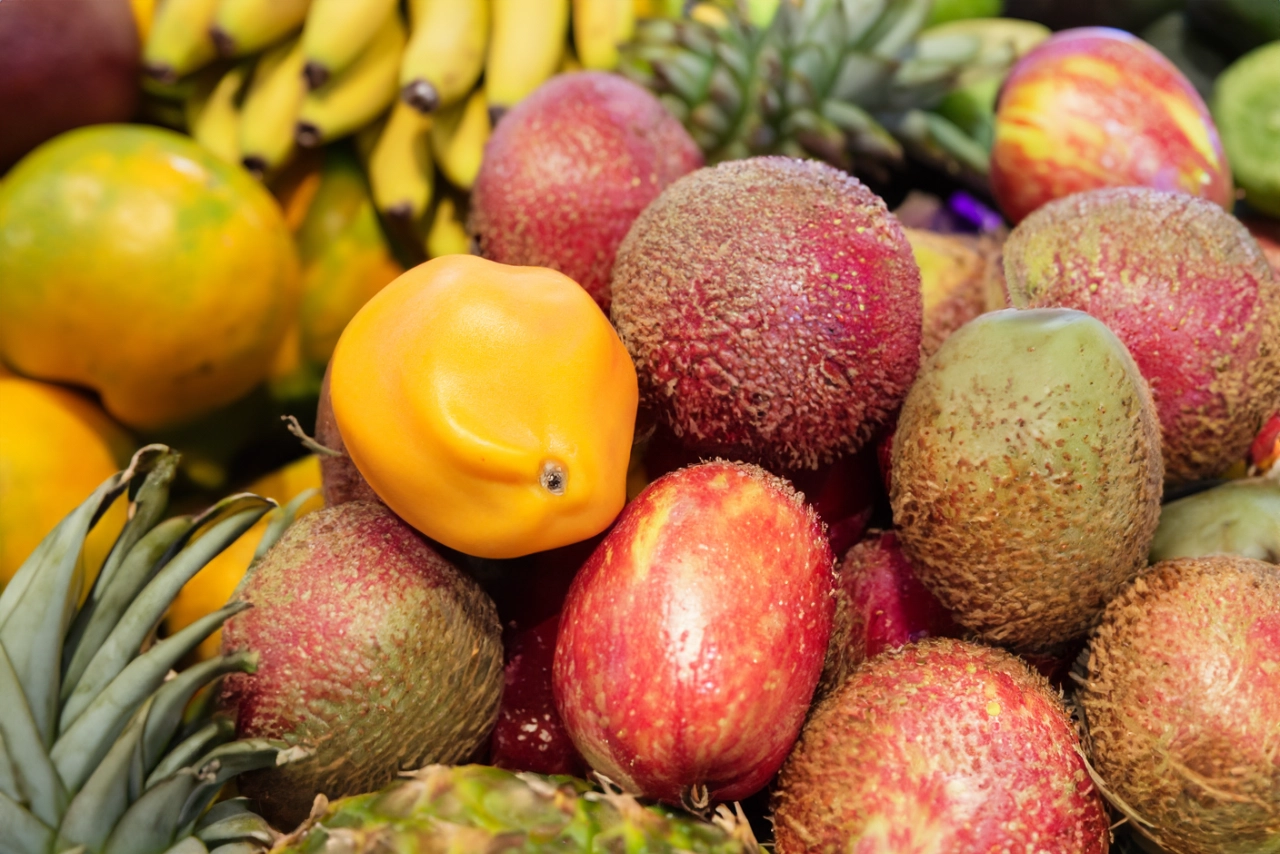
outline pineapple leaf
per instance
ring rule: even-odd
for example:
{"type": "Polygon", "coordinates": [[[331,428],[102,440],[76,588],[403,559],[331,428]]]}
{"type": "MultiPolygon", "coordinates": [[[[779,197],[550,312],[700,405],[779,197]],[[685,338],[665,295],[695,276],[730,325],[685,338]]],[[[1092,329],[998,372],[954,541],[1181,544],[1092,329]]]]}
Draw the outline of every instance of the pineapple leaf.
{"type": "MultiPolygon", "coordinates": [[[[132,556],[135,546],[159,523],[168,505],[169,488],[177,470],[179,455],[172,453],[159,457],[137,490],[130,489],[131,505],[129,518],[112,548],[84,604],[78,612],[65,642],[64,659],[64,679],[74,684],[79,678],[79,672],[72,678],[65,676],[72,655],[80,646],[85,632],[112,586],[117,573],[128,558],[132,556]]],[[[105,634],[86,644],[95,649],[105,634]]]]}
{"type": "MultiPolygon", "coordinates": [[[[250,673],[256,669],[257,654],[247,652],[239,652],[229,655],[216,657],[192,666],[164,684],[156,693],[154,702],[147,717],[145,732],[142,744],[142,769],[145,774],[152,772],[164,756],[164,749],[169,745],[182,722],[182,714],[192,696],[203,686],[225,674],[236,671],[250,673]]],[[[141,788],[143,781],[138,779],[136,786],[141,788]]]]}
{"type": "Polygon", "coordinates": [[[4,647],[0,644],[0,697],[6,698],[4,711],[0,715],[0,733],[19,788],[14,800],[28,805],[35,817],[50,827],[55,826],[67,803],[68,796],[46,751],[35,721],[4,647]]]}
{"type": "Polygon", "coordinates": [[[220,717],[209,722],[186,738],[172,749],[155,768],[145,782],[144,789],[148,790],[183,768],[194,764],[197,758],[213,747],[230,741],[234,736],[235,726],[229,719],[220,717]]]}
{"type": "Polygon", "coordinates": [[[101,854],[162,854],[178,839],[179,817],[184,804],[203,782],[194,768],[184,768],[148,790],[128,808],[112,830],[101,854]]]}
{"type": "Polygon", "coordinates": [[[195,828],[198,832],[215,823],[234,816],[252,812],[247,797],[237,797],[221,801],[213,805],[198,821],[195,828]]]}
{"type": "Polygon", "coordinates": [[[46,854],[51,848],[54,837],[54,830],[38,819],[18,803],[4,794],[0,794],[0,828],[4,828],[0,839],[0,854],[46,854]]]}
{"type": "Polygon", "coordinates": [[[49,753],[65,785],[73,789],[78,788],[114,742],[128,718],[163,681],[165,673],[231,616],[250,607],[245,603],[233,603],[194,622],[172,636],[155,644],[145,653],[132,660],[94,699],[58,739],[49,753]]]}
{"type": "Polygon", "coordinates": [[[190,834],[201,816],[209,806],[227,781],[245,772],[278,766],[305,756],[310,752],[297,748],[291,748],[282,741],[262,739],[243,739],[219,745],[204,756],[197,765],[200,784],[189,796],[178,817],[178,826],[182,834],[190,834]]]}
{"type": "Polygon", "coordinates": [[[274,840],[274,833],[264,818],[245,810],[238,813],[207,824],[195,831],[195,836],[207,845],[217,845],[240,841],[257,841],[270,845],[274,840]]]}
{"type": "Polygon", "coordinates": [[[82,677],[91,660],[101,648],[123,614],[174,544],[185,539],[190,534],[195,521],[188,517],[176,517],[164,521],[155,526],[132,547],[112,580],[92,609],[82,609],[81,614],[89,614],[74,648],[69,646],[64,660],[69,659],[64,676],[62,695],[63,703],[68,698],[82,677]]]}
{"type": "Polygon", "coordinates": [[[263,850],[261,846],[254,843],[240,841],[218,846],[208,854],[259,854],[263,850]]]}
{"type": "Polygon", "coordinates": [[[4,743],[3,735],[0,733],[0,793],[15,799],[21,799],[20,789],[17,781],[16,774],[4,743]]]}
{"type": "Polygon", "coordinates": [[[147,636],[157,624],[183,585],[276,505],[274,501],[253,496],[228,497],[214,506],[220,512],[250,504],[255,505],[220,520],[185,547],[158,573],[135,598],[101,647],[97,650],[71,695],[64,704],[58,732],[65,733],[108,683],[133,660],[147,636]]]}
{"type": "Polygon", "coordinates": [[[189,836],[184,838],[166,850],[164,854],[209,854],[207,847],[196,837],[189,836]]]}

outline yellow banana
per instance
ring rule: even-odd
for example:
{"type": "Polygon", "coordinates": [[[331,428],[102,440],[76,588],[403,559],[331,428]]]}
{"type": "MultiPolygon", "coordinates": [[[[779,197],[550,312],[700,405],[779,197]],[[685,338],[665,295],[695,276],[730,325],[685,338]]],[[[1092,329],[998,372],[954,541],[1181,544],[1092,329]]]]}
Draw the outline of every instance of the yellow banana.
{"type": "Polygon", "coordinates": [[[428,259],[451,254],[470,254],[470,240],[457,205],[452,197],[445,196],[438,202],[426,239],[425,246],[428,259]]]}
{"type": "Polygon", "coordinates": [[[573,25],[574,41],[580,61],[585,69],[612,70],[617,66],[619,45],[629,39],[634,30],[634,11],[631,0],[573,0],[573,25]]]}
{"type": "Polygon", "coordinates": [[[171,83],[211,62],[216,56],[216,49],[209,31],[219,0],[163,0],[156,12],[143,51],[143,66],[148,76],[167,83],[171,83]]]}
{"type": "Polygon", "coordinates": [[[280,167],[293,152],[296,119],[305,95],[305,83],[302,77],[303,56],[300,38],[295,38],[268,51],[259,59],[241,110],[239,142],[243,165],[249,170],[261,175],[280,167]]]}
{"type": "Polygon", "coordinates": [[[308,92],[299,111],[295,134],[298,143],[306,147],[313,147],[351,133],[372,121],[390,106],[396,97],[398,69],[406,40],[405,26],[397,13],[388,17],[379,32],[355,61],[342,73],[318,89],[308,92]]]}
{"type": "Polygon", "coordinates": [[[467,101],[437,114],[431,128],[431,142],[432,152],[441,171],[452,184],[461,189],[470,190],[481,165],[484,149],[491,132],[489,112],[484,90],[478,88],[467,101]]]}
{"type": "Polygon", "coordinates": [[[220,0],[213,22],[212,35],[220,54],[229,57],[242,56],[257,52],[275,43],[300,28],[305,18],[311,0],[220,0]]]}
{"type": "Polygon", "coordinates": [[[399,76],[402,99],[423,113],[457,103],[471,91],[484,68],[490,28],[490,0],[418,0],[413,9],[413,31],[404,53],[399,76]]]}
{"type": "Polygon", "coordinates": [[[530,93],[553,74],[559,65],[566,41],[570,0],[492,0],[492,32],[485,68],[485,89],[489,107],[495,119],[530,93]]]}
{"type": "Polygon", "coordinates": [[[251,63],[240,63],[220,76],[210,75],[209,80],[200,82],[192,96],[185,103],[186,121],[189,134],[205,148],[224,160],[236,164],[240,164],[239,127],[240,118],[239,97],[250,75],[251,63]]]}
{"type": "Polygon", "coordinates": [[[389,219],[412,223],[421,218],[430,200],[433,188],[434,172],[430,148],[430,131],[432,120],[403,102],[397,102],[368,158],[367,171],[376,207],[389,219]]]}
{"type": "Polygon", "coordinates": [[[315,90],[350,66],[379,32],[390,16],[396,13],[397,0],[312,0],[303,30],[303,44],[306,63],[304,70],[309,87],[315,90]]]}

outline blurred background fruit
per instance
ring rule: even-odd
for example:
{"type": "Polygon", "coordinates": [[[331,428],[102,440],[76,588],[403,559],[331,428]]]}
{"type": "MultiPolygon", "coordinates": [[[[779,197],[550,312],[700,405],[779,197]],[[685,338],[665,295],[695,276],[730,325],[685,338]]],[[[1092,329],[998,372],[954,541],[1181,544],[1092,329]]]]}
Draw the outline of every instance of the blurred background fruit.
{"type": "MultiPolygon", "coordinates": [[[[0,589],[4,586],[44,537],[91,492],[126,463],[133,448],[133,440],[89,399],[69,389],[0,373],[0,477],[0,589]]],[[[83,557],[87,589],[124,523],[125,504],[117,501],[88,536],[83,557]]]]}
{"type": "Polygon", "coordinates": [[[38,144],[60,133],[82,125],[130,120],[138,105],[139,37],[129,0],[6,0],[0,8],[0,117],[0,174],[38,144]]]}
{"type": "Polygon", "coordinates": [[[100,393],[107,410],[128,426],[152,428],[183,423],[241,397],[262,381],[297,308],[297,256],[278,206],[248,175],[218,159],[189,139],[162,129],[108,124],[67,133],[28,156],[0,184],[0,337],[4,360],[24,375],[84,385],[100,393]]]}
{"type": "Polygon", "coordinates": [[[1280,79],[1280,40],[1255,49],[1231,65],[1217,80],[1213,100],[1213,114],[1221,130],[1223,142],[1237,181],[1244,193],[1244,200],[1259,212],[1280,218],[1280,79]]]}

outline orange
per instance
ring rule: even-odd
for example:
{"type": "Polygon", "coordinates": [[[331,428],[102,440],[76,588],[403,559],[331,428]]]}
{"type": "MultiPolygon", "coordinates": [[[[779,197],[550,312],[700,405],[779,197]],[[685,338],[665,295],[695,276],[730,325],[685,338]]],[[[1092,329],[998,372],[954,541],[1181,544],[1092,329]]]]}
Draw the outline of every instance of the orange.
{"type": "Polygon", "coordinates": [[[65,133],[28,154],[0,183],[0,357],[23,375],[86,386],[99,392],[106,410],[127,426],[152,429],[182,423],[236,400],[264,380],[298,305],[298,262],[290,235],[276,201],[243,170],[223,162],[186,137],[155,127],[102,124],[65,133]]]}
{"type": "Polygon", "coordinates": [[[449,255],[408,270],[371,299],[344,329],[331,362],[331,403],[350,458],[378,495],[409,524],[446,546],[480,557],[514,557],[583,540],[605,529],[623,507],[638,398],[636,371],[624,345],[593,299],[574,280],[547,268],[507,266],[468,255],[449,255]]]}

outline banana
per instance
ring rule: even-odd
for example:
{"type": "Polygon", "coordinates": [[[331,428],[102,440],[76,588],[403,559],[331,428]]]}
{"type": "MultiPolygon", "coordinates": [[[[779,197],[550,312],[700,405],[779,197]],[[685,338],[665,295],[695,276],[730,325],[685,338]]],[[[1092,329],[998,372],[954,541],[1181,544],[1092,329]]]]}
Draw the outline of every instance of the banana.
{"type": "Polygon", "coordinates": [[[438,202],[425,242],[425,249],[429,259],[451,254],[470,254],[470,240],[454,199],[446,195],[438,202]]]}
{"type": "Polygon", "coordinates": [[[432,120],[404,102],[397,102],[368,158],[367,172],[376,206],[388,219],[411,223],[421,218],[430,200],[433,188],[434,172],[430,148],[430,131],[432,120]]]}
{"type": "Polygon", "coordinates": [[[305,83],[302,76],[303,56],[300,38],[295,38],[266,52],[259,60],[248,89],[241,112],[239,140],[242,162],[246,168],[260,176],[281,166],[293,152],[296,119],[305,95],[305,83]]]}
{"type": "Polygon", "coordinates": [[[216,56],[216,49],[209,31],[219,0],[163,0],[156,11],[143,51],[143,67],[148,76],[166,83],[171,83],[211,62],[216,56]]]}
{"type": "Polygon", "coordinates": [[[275,43],[301,27],[311,0],[220,0],[213,22],[211,33],[219,53],[226,57],[242,56],[257,52],[275,43]]]}
{"type": "Polygon", "coordinates": [[[553,74],[560,63],[566,40],[570,0],[492,0],[492,34],[485,66],[485,90],[489,108],[495,122],[508,109],[524,98],[553,74]]]}
{"type": "Polygon", "coordinates": [[[186,122],[189,134],[205,148],[224,160],[236,164],[240,164],[239,125],[240,117],[239,98],[250,75],[251,63],[244,62],[235,66],[222,75],[210,75],[208,80],[201,80],[193,94],[185,101],[186,122]]]}
{"type": "Polygon", "coordinates": [[[424,113],[456,103],[470,92],[483,70],[490,31],[490,0],[418,0],[412,7],[413,30],[402,60],[399,79],[402,100],[424,113]]]}
{"type": "Polygon", "coordinates": [[[309,87],[315,89],[346,69],[378,34],[390,15],[395,14],[397,0],[312,0],[303,30],[303,44],[306,63],[304,70],[309,87]]]}
{"type": "Polygon", "coordinates": [[[351,133],[377,118],[396,99],[398,71],[406,40],[405,26],[398,13],[389,16],[378,33],[356,60],[342,73],[318,89],[308,92],[299,111],[295,134],[298,143],[305,147],[313,147],[351,133]]]}
{"type": "Polygon", "coordinates": [[[584,68],[596,70],[612,70],[617,66],[619,45],[628,40],[634,32],[634,10],[632,0],[573,0],[573,34],[578,56],[584,68]]]}
{"type": "Polygon", "coordinates": [[[467,101],[442,112],[436,116],[431,129],[431,142],[432,152],[441,171],[452,184],[461,189],[470,190],[481,165],[485,145],[491,133],[490,113],[483,88],[477,89],[467,101]]]}

